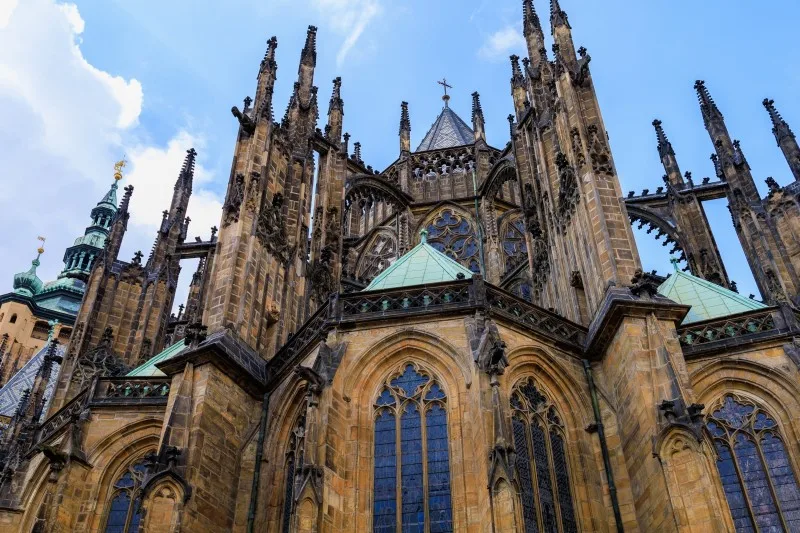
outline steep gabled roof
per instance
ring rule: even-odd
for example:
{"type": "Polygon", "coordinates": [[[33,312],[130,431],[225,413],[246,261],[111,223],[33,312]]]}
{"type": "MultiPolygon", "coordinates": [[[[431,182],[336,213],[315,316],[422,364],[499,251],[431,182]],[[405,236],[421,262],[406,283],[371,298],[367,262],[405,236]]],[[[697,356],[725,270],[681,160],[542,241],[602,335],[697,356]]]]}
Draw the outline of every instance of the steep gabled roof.
{"type": "Polygon", "coordinates": [[[183,339],[168,347],[158,354],[154,356],[144,363],[130,371],[126,376],[131,377],[165,377],[164,373],[155,366],[157,364],[170,358],[182,352],[186,346],[183,339]]]}
{"type": "Polygon", "coordinates": [[[423,232],[422,241],[406,254],[397,260],[372,280],[372,281],[363,291],[380,290],[449,281],[455,281],[460,273],[464,279],[472,278],[473,272],[451,259],[428,244],[426,240],[427,232],[423,232]]]}
{"type": "MultiPolygon", "coordinates": [[[[13,417],[24,391],[33,387],[34,381],[49,347],[48,342],[18,371],[8,381],[0,390],[0,417],[13,417]]],[[[56,383],[59,370],[60,363],[53,361],[50,378],[45,389],[45,406],[43,410],[45,414],[56,383]]],[[[65,345],[59,344],[56,348],[56,354],[62,357],[65,351],[65,345]]]]}
{"type": "Polygon", "coordinates": [[[447,148],[466,145],[474,143],[474,132],[458,115],[447,106],[445,106],[418,147],[416,151],[423,151],[447,148]]]}
{"type": "Polygon", "coordinates": [[[683,322],[685,324],[750,311],[767,307],[766,305],[752,299],[744,297],[732,291],[710,282],[684,272],[675,270],[670,277],[659,286],[658,293],[678,303],[692,307],[683,322]]]}

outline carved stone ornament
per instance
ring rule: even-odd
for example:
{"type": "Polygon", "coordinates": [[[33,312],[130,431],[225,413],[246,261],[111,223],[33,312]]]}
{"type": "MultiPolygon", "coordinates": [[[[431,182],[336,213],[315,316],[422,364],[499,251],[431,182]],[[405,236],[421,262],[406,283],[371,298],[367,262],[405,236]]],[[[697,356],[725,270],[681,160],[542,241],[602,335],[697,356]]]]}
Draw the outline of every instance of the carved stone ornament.
{"type": "Polygon", "coordinates": [[[223,228],[239,220],[239,212],[244,198],[245,190],[245,178],[243,174],[236,173],[228,197],[223,207],[223,228]]]}
{"type": "Polygon", "coordinates": [[[660,282],[652,273],[645,272],[641,269],[637,269],[631,281],[631,285],[630,289],[633,294],[637,296],[641,296],[645,295],[651,297],[656,295],[660,282]]]}
{"type": "Polygon", "coordinates": [[[96,347],[89,350],[78,358],[72,377],[72,382],[77,384],[79,389],[85,388],[94,376],[107,377],[111,377],[123,375],[130,370],[117,355],[113,351],[113,328],[107,327],[104,332],[100,341],[96,347]]]}
{"type": "Polygon", "coordinates": [[[265,247],[282,261],[288,261],[290,257],[285,222],[282,216],[283,197],[280,193],[276,193],[273,198],[272,202],[262,207],[256,226],[256,236],[265,247]]]}

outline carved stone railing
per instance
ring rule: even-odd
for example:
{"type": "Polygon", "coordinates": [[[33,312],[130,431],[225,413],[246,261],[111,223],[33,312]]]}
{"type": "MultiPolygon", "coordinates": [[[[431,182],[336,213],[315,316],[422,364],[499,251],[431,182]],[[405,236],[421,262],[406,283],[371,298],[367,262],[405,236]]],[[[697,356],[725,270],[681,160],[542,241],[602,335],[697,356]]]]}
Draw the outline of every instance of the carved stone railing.
{"type": "Polygon", "coordinates": [[[170,389],[171,380],[167,378],[155,377],[117,377],[113,378],[100,378],[89,403],[93,405],[114,404],[166,404],[170,389]]]}
{"type": "Polygon", "coordinates": [[[271,381],[275,376],[283,373],[295,360],[298,355],[305,351],[305,348],[322,336],[328,330],[330,303],[329,301],[316,311],[305,323],[280,349],[272,359],[268,362],[267,369],[267,382],[271,381]]]}
{"type": "Polygon", "coordinates": [[[758,311],[729,316],[722,318],[702,321],[678,327],[678,333],[680,344],[685,348],[694,348],[744,337],[750,337],[762,334],[768,334],[772,332],[779,333],[778,325],[776,320],[775,309],[764,309],[758,311]]]}
{"type": "Polygon", "coordinates": [[[509,293],[487,285],[480,277],[413,287],[335,295],[311,317],[295,335],[291,337],[272,359],[268,361],[266,381],[269,387],[273,386],[313,348],[334,327],[349,327],[371,321],[439,313],[471,314],[480,308],[490,315],[496,314],[516,323],[529,330],[534,330],[562,344],[581,351],[586,335],[586,329],[557,315],[527,302],[509,293]]]}
{"type": "Polygon", "coordinates": [[[443,310],[449,308],[462,308],[466,306],[474,306],[476,302],[471,289],[473,280],[465,280],[408,288],[354,293],[340,296],[339,300],[340,320],[344,322],[355,322],[370,318],[387,317],[398,315],[406,316],[415,313],[424,313],[443,310]]]}
{"type": "Polygon", "coordinates": [[[35,442],[39,443],[47,440],[57,433],[69,423],[74,417],[79,415],[86,407],[89,394],[89,390],[85,390],[80,393],[41,425],[36,434],[35,442]]]}
{"type": "Polygon", "coordinates": [[[501,315],[530,329],[535,330],[558,340],[565,341],[578,347],[582,347],[586,340],[586,330],[582,327],[565,319],[495,287],[487,287],[486,296],[487,303],[491,312],[501,315]]]}

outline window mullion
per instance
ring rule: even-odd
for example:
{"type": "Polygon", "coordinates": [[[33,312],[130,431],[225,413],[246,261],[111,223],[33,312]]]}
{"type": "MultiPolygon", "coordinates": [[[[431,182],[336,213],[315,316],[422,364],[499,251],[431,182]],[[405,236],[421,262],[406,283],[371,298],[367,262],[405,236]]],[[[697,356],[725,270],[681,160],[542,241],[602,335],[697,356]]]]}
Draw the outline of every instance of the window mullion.
{"type": "Polygon", "coordinates": [[[425,410],[426,405],[423,401],[423,397],[421,395],[417,406],[420,411],[421,439],[422,484],[424,515],[424,531],[430,532],[429,492],[428,467],[427,432],[426,422],[427,414],[425,410]]]}
{"type": "Polygon", "coordinates": [[[728,435],[728,443],[734,468],[737,474],[742,493],[746,502],[748,511],[754,530],[759,531],[755,516],[753,509],[753,505],[748,492],[748,488],[745,483],[743,475],[741,471],[738,458],[736,452],[735,445],[734,433],[728,435]]]}
{"type": "Polygon", "coordinates": [[[528,417],[526,429],[526,436],[528,441],[529,457],[529,461],[532,474],[532,487],[536,511],[538,528],[539,532],[544,532],[544,524],[542,507],[539,490],[538,473],[536,465],[535,449],[532,432],[532,426],[535,422],[536,416],[535,414],[528,417]]]}
{"type": "Polygon", "coordinates": [[[396,529],[397,533],[402,533],[402,452],[401,448],[402,436],[401,418],[404,407],[402,402],[397,401],[395,405],[397,410],[395,417],[396,432],[395,441],[396,467],[396,529]]]}
{"type": "Polygon", "coordinates": [[[560,532],[564,531],[561,508],[560,494],[558,490],[558,485],[557,474],[555,470],[555,463],[552,451],[551,433],[552,429],[548,422],[545,426],[546,432],[546,451],[548,458],[548,467],[550,471],[551,485],[552,494],[553,494],[554,509],[556,516],[556,521],[557,527],[560,532]]]}
{"type": "MultiPolygon", "coordinates": [[[[763,467],[770,491],[774,500],[778,516],[785,531],[790,531],[783,514],[780,501],[776,490],[774,484],[770,470],[762,449],[760,439],[755,433],[751,436],[753,437],[756,449],[763,467]]],[[[776,435],[775,438],[779,438],[776,435]]]]}

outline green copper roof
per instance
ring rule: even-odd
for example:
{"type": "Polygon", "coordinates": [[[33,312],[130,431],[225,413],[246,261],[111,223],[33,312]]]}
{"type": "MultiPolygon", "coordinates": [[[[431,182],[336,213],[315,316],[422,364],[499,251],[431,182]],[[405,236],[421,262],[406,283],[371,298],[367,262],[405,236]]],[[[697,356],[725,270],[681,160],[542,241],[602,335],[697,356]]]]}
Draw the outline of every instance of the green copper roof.
{"type": "Polygon", "coordinates": [[[364,291],[368,291],[404,287],[456,280],[459,273],[469,280],[474,273],[426,243],[427,232],[423,230],[421,242],[407,253],[374,278],[364,291]]]}
{"type": "Polygon", "coordinates": [[[115,213],[117,209],[117,196],[116,192],[118,188],[116,180],[111,186],[109,190],[97,205],[97,207],[105,207],[109,209],[115,213]]]}
{"type": "Polygon", "coordinates": [[[184,340],[181,340],[165,349],[160,353],[154,356],[146,362],[130,371],[126,376],[133,377],[163,377],[166,375],[157,368],[156,369],[156,364],[166,360],[180,353],[186,347],[184,340]]]}
{"type": "Polygon", "coordinates": [[[658,287],[658,293],[680,304],[692,306],[683,323],[683,324],[721,317],[767,307],[767,306],[750,298],[746,298],[732,291],[710,282],[681,271],[676,271],[658,287]]]}
{"type": "Polygon", "coordinates": [[[43,283],[36,273],[36,269],[40,264],[39,258],[43,250],[41,248],[36,258],[31,262],[31,266],[29,270],[25,272],[21,272],[14,275],[13,288],[16,293],[27,296],[32,296],[36,294],[42,289],[43,283]]]}

